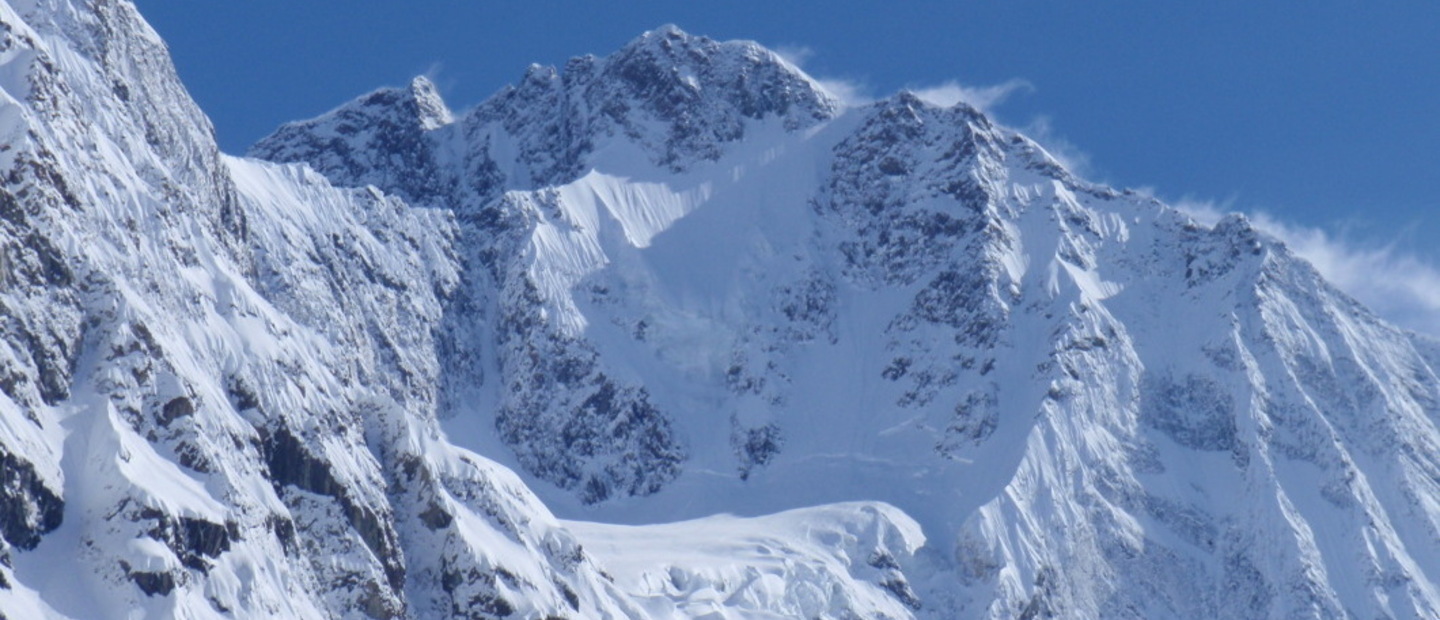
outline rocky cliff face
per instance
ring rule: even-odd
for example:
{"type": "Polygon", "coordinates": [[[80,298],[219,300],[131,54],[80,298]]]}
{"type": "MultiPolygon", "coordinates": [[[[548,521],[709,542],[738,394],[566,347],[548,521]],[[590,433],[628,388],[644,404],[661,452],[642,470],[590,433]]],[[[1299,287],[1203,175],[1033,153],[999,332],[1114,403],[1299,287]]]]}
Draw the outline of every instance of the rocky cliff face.
{"type": "Polygon", "coordinates": [[[364,96],[316,119],[285,125],[241,159],[218,153],[207,121],[179,85],[160,41],[126,1],[29,0],[0,3],[0,168],[0,318],[0,613],[12,617],[580,618],[789,617],[1433,617],[1440,614],[1440,378],[1440,347],[1376,319],[1238,216],[1207,228],[1157,202],[1076,179],[1032,142],[964,105],[941,109],[906,93],[847,109],[800,71],[754,43],[716,42],[667,26],[608,56],[528,69],[520,82],[467,112],[453,114],[426,80],[364,96]],[[546,504],[573,519],[650,524],[727,512],[749,514],[646,527],[558,521],[546,504]]]}
{"type": "MultiPolygon", "coordinates": [[[[19,618],[186,617],[398,618],[403,617],[645,617],[650,613],[636,604],[511,472],[444,440],[434,414],[447,385],[445,366],[469,354],[443,339],[473,285],[463,281],[462,228],[452,210],[415,207],[373,188],[342,189],[308,168],[225,157],[216,150],[208,122],[181,88],[160,41],[127,2],[74,3],[59,1],[0,4],[5,184],[3,192],[3,397],[0,402],[0,458],[5,464],[0,504],[0,615],[19,618]]],[[[344,116],[337,124],[357,145],[345,158],[398,148],[449,122],[447,111],[418,84],[415,91],[371,104],[400,109],[405,118],[344,116]]],[[[834,579],[853,586],[869,582],[845,572],[834,579]]],[[[402,168],[424,169],[420,158],[402,168]]]]}
{"type": "MultiPolygon", "coordinates": [[[[467,289],[459,294],[452,366],[468,371],[468,381],[453,381],[460,392],[481,382],[476,353],[501,349],[493,359],[505,388],[495,426],[529,471],[560,487],[577,491],[586,502],[653,493],[678,474],[689,452],[669,417],[651,402],[650,390],[636,377],[616,376],[582,333],[585,321],[571,290],[608,260],[596,230],[597,212],[571,213],[571,202],[555,190],[585,176],[592,159],[616,160],[629,170],[666,175],[714,165],[730,147],[761,131],[801,132],[837,115],[839,105],[805,76],[767,50],[750,43],[718,43],[667,27],[644,35],[608,58],[577,57],[562,72],[533,65],[520,83],[453,121],[428,81],[418,77],[407,89],[379,90],[314,120],[287,125],[254,146],[250,155],[269,160],[306,162],[340,185],[376,185],[419,204],[451,208],[458,216],[467,289]]],[[[683,205],[635,205],[640,222],[651,236],[682,215],[683,205]]],[[[474,409],[476,397],[457,395],[453,400],[474,409]]]]}

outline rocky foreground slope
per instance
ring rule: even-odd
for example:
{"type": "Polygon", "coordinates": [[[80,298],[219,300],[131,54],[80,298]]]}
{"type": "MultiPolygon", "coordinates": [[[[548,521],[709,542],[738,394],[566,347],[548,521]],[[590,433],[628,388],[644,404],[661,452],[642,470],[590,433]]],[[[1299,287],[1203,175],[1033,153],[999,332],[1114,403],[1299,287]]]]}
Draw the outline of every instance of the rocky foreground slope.
{"type": "Polygon", "coordinates": [[[472,109],[453,113],[427,80],[371,93],[315,119],[283,126],[241,159],[218,153],[209,123],[180,86],[162,43],[125,0],[0,1],[0,265],[0,614],[14,618],[647,618],[738,617],[919,618],[1165,617],[1430,618],[1440,616],[1440,346],[1380,321],[1238,215],[1206,227],[1153,200],[1078,180],[1032,142],[965,105],[938,107],[907,93],[848,108],[796,68],[754,43],[722,43],[662,27],[604,58],[578,57],[561,69],[531,67],[520,82],[472,109]]]}

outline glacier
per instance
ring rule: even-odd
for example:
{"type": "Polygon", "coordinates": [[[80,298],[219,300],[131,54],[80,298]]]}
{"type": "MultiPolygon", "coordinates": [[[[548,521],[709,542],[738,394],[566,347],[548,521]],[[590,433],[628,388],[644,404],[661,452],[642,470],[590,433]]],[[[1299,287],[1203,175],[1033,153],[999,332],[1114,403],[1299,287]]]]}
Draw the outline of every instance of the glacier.
{"type": "Polygon", "coordinates": [[[473,108],[452,111],[428,79],[369,93],[315,118],[283,125],[241,157],[220,153],[209,121],[184,91],[161,40],[127,0],[0,0],[0,443],[0,616],[18,618],[1440,618],[1440,342],[1387,324],[1238,214],[1208,226],[1147,196],[1078,179],[1036,143],[964,103],[939,107],[905,91],[866,105],[847,105],[794,65],[751,41],[719,42],[666,25],[610,54],[526,69],[520,80],[473,108]]]}

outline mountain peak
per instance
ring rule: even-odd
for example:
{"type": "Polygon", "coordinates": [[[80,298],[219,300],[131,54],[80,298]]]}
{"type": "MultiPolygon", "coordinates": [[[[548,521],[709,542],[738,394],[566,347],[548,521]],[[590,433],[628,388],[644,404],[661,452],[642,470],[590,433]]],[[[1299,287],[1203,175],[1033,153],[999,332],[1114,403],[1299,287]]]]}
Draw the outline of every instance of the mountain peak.
{"type": "Polygon", "coordinates": [[[660,38],[679,39],[706,38],[704,37],[697,37],[688,33],[675,24],[671,23],[667,23],[641,34],[635,41],[660,38]]]}
{"type": "Polygon", "coordinates": [[[747,55],[766,60],[778,59],[778,55],[764,46],[754,41],[741,39],[737,40],[720,41],[707,36],[690,33],[674,24],[665,24],[645,32],[633,39],[619,50],[620,54],[641,49],[649,49],[661,51],[674,58],[683,62],[682,53],[693,53],[697,55],[690,60],[698,60],[703,56],[710,56],[716,53],[747,55]]]}
{"type": "Polygon", "coordinates": [[[413,78],[409,85],[407,96],[410,105],[412,105],[422,128],[426,130],[434,129],[453,122],[453,117],[434,83],[424,75],[413,78]]]}
{"type": "Polygon", "coordinates": [[[770,113],[784,115],[798,108],[814,118],[829,118],[839,110],[839,103],[812,78],[774,52],[755,42],[746,40],[717,41],[708,37],[689,34],[676,26],[667,24],[641,35],[605,60],[613,70],[610,75],[641,87],[641,93],[663,95],[670,98],[684,98],[702,93],[713,93],[738,105],[745,116],[758,119],[770,113]]]}
{"type": "Polygon", "coordinates": [[[262,153],[269,152],[278,137],[303,129],[313,132],[323,129],[328,133],[344,136],[381,129],[387,132],[401,131],[406,133],[428,131],[454,122],[452,114],[432,81],[424,76],[416,76],[405,87],[383,87],[356,98],[314,119],[288,123],[252,147],[252,151],[257,157],[270,158],[262,153]]]}
{"type": "Polygon", "coordinates": [[[665,24],[643,33],[633,39],[621,48],[622,52],[628,50],[647,47],[654,47],[666,50],[692,48],[698,46],[711,45],[719,43],[706,36],[690,34],[674,24],[665,24]]]}
{"type": "Polygon", "coordinates": [[[944,619],[998,616],[1111,618],[1440,618],[1440,348],[1380,322],[1239,216],[1206,227],[1150,197],[1083,184],[1032,142],[963,105],[945,107],[909,92],[840,112],[804,74],[754,42],[718,42],[662,26],[611,55],[531,68],[522,80],[454,121],[428,78],[372,92],[316,119],[284,126],[251,152],[315,169],[224,157],[128,0],[0,0],[0,134],[17,138],[0,147],[0,457],[0,616],[65,619],[140,614],[184,618],[757,617],[944,619]],[[522,468],[524,479],[464,445],[522,468]],[[15,97],[26,76],[37,96],[15,97]]]}
{"type": "Polygon", "coordinates": [[[386,87],[377,89],[350,102],[308,123],[332,120],[340,124],[355,124],[359,120],[388,122],[400,125],[414,125],[426,131],[453,122],[452,115],[433,82],[424,76],[416,76],[405,87],[386,87]]]}
{"type": "Polygon", "coordinates": [[[680,64],[685,64],[714,59],[719,56],[746,56],[765,61],[779,58],[776,54],[764,46],[752,40],[736,40],[720,41],[707,36],[690,33],[673,24],[666,24],[638,35],[617,51],[616,56],[643,50],[655,52],[680,64]]]}
{"type": "Polygon", "coordinates": [[[388,87],[375,90],[314,119],[285,124],[250,148],[248,156],[278,162],[305,162],[322,171],[335,183],[347,186],[373,185],[390,189],[408,198],[424,195],[433,181],[428,148],[424,144],[426,133],[452,123],[454,119],[433,82],[423,76],[416,76],[406,87],[388,87]],[[402,170],[379,164],[376,158],[403,162],[402,170]]]}

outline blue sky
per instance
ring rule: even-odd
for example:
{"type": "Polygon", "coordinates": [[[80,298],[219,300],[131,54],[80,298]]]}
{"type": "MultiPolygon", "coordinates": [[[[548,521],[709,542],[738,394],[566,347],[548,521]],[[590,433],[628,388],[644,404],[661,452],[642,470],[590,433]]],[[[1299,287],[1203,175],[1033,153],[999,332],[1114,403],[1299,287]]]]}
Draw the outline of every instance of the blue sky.
{"type": "Polygon", "coordinates": [[[559,64],[574,55],[609,53],[643,31],[668,22],[711,37],[753,39],[803,60],[805,70],[873,96],[956,83],[972,89],[1008,85],[992,113],[1082,163],[1085,176],[1122,187],[1145,187],[1171,202],[1258,214],[1277,234],[1286,235],[1355,295],[1410,324],[1440,333],[1440,289],[1416,284],[1440,275],[1440,160],[1440,2],[1276,2],[1006,1],[813,2],[737,0],[578,2],[479,2],[471,0],[247,0],[240,2],[136,0],[142,12],[165,37],[188,88],[215,122],[223,149],[236,154],[281,122],[312,116],[379,86],[402,84],[415,74],[432,74],[453,108],[470,107],[521,75],[528,63],[559,64]]]}

